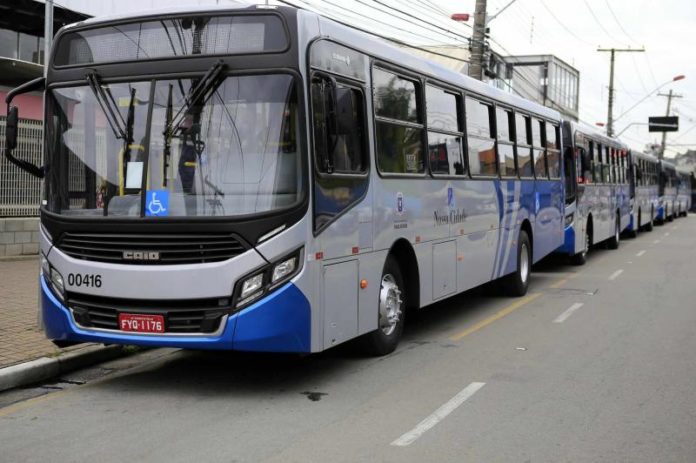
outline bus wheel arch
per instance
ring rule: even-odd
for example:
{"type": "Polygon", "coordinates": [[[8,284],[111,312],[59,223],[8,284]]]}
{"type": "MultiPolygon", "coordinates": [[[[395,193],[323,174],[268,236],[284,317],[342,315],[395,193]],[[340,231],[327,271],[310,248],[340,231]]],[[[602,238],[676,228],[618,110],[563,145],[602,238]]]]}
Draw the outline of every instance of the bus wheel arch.
{"type": "Polygon", "coordinates": [[[403,331],[406,313],[410,308],[418,308],[420,299],[420,284],[417,261],[414,250],[406,240],[400,239],[393,245],[386,257],[381,276],[379,298],[377,302],[378,325],[376,329],[359,338],[359,345],[365,354],[375,356],[380,356],[388,354],[394,351],[398,345],[403,331]]]}
{"type": "Polygon", "coordinates": [[[417,309],[420,307],[420,277],[417,258],[414,250],[411,244],[405,239],[401,238],[394,243],[389,251],[388,256],[392,256],[397,262],[400,268],[404,283],[408,291],[405,308],[406,310],[417,309]]]}
{"type": "MultiPolygon", "coordinates": [[[[522,231],[526,232],[529,241],[530,251],[530,252],[533,257],[534,242],[532,228],[530,221],[528,219],[524,219],[520,227],[520,231],[522,231]]],[[[533,258],[532,256],[532,260],[533,262],[533,258]]],[[[519,236],[519,231],[518,234],[519,236]]]]}
{"type": "Polygon", "coordinates": [[[586,228],[586,232],[588,239],[589,237],[588,250],[594,244],[593,229],[593,219],[592,214],[589,214],[588,216],[586,228]]]}

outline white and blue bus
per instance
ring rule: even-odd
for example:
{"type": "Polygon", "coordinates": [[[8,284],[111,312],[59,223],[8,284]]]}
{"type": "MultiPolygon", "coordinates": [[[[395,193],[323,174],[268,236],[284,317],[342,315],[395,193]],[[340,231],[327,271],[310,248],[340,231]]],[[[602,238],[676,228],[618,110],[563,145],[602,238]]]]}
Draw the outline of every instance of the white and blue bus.
{"type": "Polygon", "coordinates": [[[628,233],[634,237],[639,230],[652,231],[654,221],[657,217],[659,206],[659,198],[658,194],[659,182],[659,163],[658,159],[650,155],[632,151],[628,154],[631,161],[631,169],[630,173],[632,197],[633,201],[631,205],[631,216],[629,224],[627,228],[628,233]]]}
{"type": "Polygon", "coordinates": [[[692,200],[691,179],[694,172],[690,170],[682,167],[677,167],[677,193],[675,211],[675,217],[686,217],[692,206],[691,202],[692,200]]]}
{"type": "Polygon", "coordinates": [[[677,189],[679,181],[677,174],[676,166],[670,162],[663,159],[660,162],[659,190],[658,195],[658,211],[656,223],[663,225],[665,221],[670,222],[676,217],[677,195],[677,189]]]}
{"type": "MultiPolygon", "coordinates": [[[[357,337],[372,354],[385,354],[396,348],[408,309],[418,309],[498,278],[509,295],[524,295],[533,264],[563,244],[563,188],[559,114],[407,53],[370,36],[307,11],[284,7],[254,7],[90,20],[64,28],[57,34],[45,80],[39,79],[12,91],[8,97],[8,148],[13,148],[18,113],[9,104],[18,93],[46,88],[45,166],[32,166],[6,152],[15,163],[45,179],[45,198],[41,206],[41,311],[47,337],[60,345],[87,342],[251,351],[318,352],[357,337]]],[[[597,233],[614,226],[613,208],[604,227],[596,218],[597,233]]]]}
{"type": "Polygon", "coordinates": [[[631,210],[631,198],[628,174],[629,162],[627,147],[617,140],[613,139],[586,125],[565,121],[563,125],[565,172],[565,213],[564,217],[565,234],[564,241],[558,252],[570,256],[573,264],[580,265],[585,264],[587,254],[593,245],[603,242],[611,249],[619,248],[620,233],[629,225],[631,210]]]}

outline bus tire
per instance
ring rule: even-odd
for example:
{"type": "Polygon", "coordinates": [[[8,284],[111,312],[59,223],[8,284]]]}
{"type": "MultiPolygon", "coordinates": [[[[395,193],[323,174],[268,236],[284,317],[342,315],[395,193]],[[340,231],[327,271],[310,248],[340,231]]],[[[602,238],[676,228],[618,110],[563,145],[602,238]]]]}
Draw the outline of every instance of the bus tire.
{"type": "Polygon", "coordinates": [[[644,230],[647,232],[651,232],[653,229],[653,212],[651,209],[651,213],[650,220],[644,226],[644,230]]]}
{"type": "Polygon", "coordinates": [[[382,356],[393,352],[396,348],[402,335],[405,318],[406,294],[404,282],[397,260],[390,254],[386,260],[382,274],[378,305],[378,329],[364,335],[361,339],[361,347],[365,354],[373,356],[382,356]]]}
{"type": "Polygon", "coordinates": [[[524,230],[520,230],[518,237],[517,256],[517,266],[515,272],[504,277],[501,282],[503,291],[507,296],[515,297],[524,296],[527,292],[531,272],[532,262],[532,247],[528,235],[524,230]]]}
{"type": "Polygon", "coordinates": [[[587,260],[587,255],[591,246],[591,242],[590,231],[589,227],[586,227],[585,239],[585,243],[584,250],[572,256],[571,256],[570,260],[572,265],[580,266],[585,264],[587,260]]]}
{"type": "Polygon", "coordinates": [[[619,248],[620,238],[620,218],[617,214],[616,218],[614,235],[607,241],[607,248],[614,250],[619,248]]]}

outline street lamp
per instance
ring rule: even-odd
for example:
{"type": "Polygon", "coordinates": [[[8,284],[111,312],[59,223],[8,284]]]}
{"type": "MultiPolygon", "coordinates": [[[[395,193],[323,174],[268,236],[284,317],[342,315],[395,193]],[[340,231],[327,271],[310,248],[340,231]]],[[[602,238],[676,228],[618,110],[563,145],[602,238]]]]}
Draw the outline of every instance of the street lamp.
{"type": "Polygon", "coordinates": [[[671,79],[661,84],[632,106],[614,119],[613,122],[617,121],[626,114],[632,110],[644,101],[650,97],[656,92],[666,85],[667,85],[673,82],[679,81],[685,79],[685,75],[677,75],[671,79]]]}

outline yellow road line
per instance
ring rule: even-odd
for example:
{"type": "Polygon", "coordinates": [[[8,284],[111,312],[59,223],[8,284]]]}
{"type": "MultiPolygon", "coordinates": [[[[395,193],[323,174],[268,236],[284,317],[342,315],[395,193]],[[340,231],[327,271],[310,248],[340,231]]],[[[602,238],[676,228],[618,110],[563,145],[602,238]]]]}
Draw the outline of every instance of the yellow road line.
{"type": "Polygon", "coordinates": [[[58,391],[50,392],[9,405],[7,407],[0,409],[0,418],[31,407],[31,406],[36,405],[49,400],[63,396],[71,390],[69,389],[64,389],[58,391]]]}
{"type": "Polygon", "coordinates": [[[493,315],[481,321],[461,332],[449,338],[452,341],[457,341],[483,328],[504,317],[523,306],[535,300],[544,294],[542,293],[532,293],[523,298],[520,299],[493,315]]]}
{"type": "Polygon", "coordinates": [[[555,289],[558,288],[568,282],[568,278],[564,278],[549,286],[549,288],[555,289]]]}

